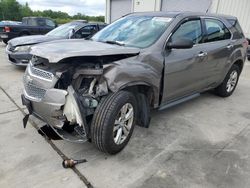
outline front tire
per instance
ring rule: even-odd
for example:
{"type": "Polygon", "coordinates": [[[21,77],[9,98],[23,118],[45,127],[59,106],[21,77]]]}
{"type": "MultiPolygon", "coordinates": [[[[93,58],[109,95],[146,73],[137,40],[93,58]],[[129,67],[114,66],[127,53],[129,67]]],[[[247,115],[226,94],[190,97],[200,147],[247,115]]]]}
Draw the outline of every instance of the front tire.
{"type": "Polygon", "coordinates": [[[137,109],[136,100],[133,94],[127,91],[120,91],[109,95],[105,98],[103,98],[95,111],[92,122],[91,129],[91,138],[94,143],[98,149],[104,152],[111,154],[115,154],[121,151],[127,144],[133,132],[134,126],[135,126],[137,109]]]}
{"type": "Polygon", "coordinates": [[[4,39],[2,40],[6,45],[8,42],[8,40],[4,39]]]}
{"type": "Polygon", "coordinates": [[[239,67],[237,65],[233,65],[227,74],[223,82],[215,89],[215,93],[220,96],[223,97],[227,97],[231,96],[234,91],[235,90],[239,79],[240,71],[239,67]]]}

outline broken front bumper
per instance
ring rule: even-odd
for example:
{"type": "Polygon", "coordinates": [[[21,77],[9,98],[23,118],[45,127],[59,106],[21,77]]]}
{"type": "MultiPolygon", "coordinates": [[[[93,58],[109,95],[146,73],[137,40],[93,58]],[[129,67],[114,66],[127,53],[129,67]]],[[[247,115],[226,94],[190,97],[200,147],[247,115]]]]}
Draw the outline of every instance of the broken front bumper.
{"type": "Polygon", "coordinates": [[[79,107],[81,107],[76,94],[73,87],[69,86],[68,90],[56,89],[54,88],[59,78],[51,73],[40,69],[35,68],[31,63],[27,68],[24,77],[24,93],[22,97],[23,104],[27,106],[30,115],[33,115],[46,123],[53,128],[58,135],[62,138],[69,141],[76,142],[83,142],[87,141],[87,129],[84,114],[79,107]],[[72,126],[78,124],[69,132],[63,129],[66,122],[72,126]]]}

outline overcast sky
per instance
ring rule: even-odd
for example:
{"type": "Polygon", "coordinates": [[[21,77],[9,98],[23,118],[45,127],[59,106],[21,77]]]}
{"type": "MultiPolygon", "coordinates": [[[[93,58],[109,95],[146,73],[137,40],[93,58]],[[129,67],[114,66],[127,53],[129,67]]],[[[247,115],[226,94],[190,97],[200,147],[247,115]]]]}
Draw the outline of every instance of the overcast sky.
{"type": "Polygon", "coordinates": [[[92,16],[105,15],[105,0],[18,0],[20,3],[25,4],[25,2],[28,2],[31,9],[34,10],[46,10],[50,9],[56,11],[61,11],[66,12],[71,15],[75,14],[80,13],[92,16]]]}

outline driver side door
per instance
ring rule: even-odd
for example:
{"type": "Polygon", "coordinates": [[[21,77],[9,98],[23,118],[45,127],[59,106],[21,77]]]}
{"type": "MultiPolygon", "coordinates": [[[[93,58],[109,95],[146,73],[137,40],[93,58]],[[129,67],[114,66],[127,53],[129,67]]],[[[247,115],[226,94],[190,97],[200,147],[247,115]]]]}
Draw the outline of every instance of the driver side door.
{"type": "Polygon", "coordinates": [[[164,84],[162,100],[163,104],[164,105],[187,96],[191,95],[200,91],[206,82],[203,78],[203,72],[202,70],[206,61],[207,61],[205,49],[203,44],[203,32],[202,23],[200,18],[190,18],[182,21],[173,32],[167,43],[179,39],[184,38],[193,40],[194,47],[187,49],[166,49],[164,57],[165,61],[164,84]]]}

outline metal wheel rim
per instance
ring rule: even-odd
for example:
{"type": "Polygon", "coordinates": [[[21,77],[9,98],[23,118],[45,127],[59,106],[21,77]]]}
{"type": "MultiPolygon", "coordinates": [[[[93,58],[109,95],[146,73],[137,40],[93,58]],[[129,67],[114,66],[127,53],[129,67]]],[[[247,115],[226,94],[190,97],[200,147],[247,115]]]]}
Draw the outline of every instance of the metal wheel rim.
{"type": "Polygon", "coordinates": [[[125,141],[129,134],[131,130],[134,118],[134,110],[132,104],[128,103],[127,103],[123,105],[119,112],[114,124],[113,133],[114,142],[118,145],[122,144],[125,141]]]}
{"type": "Polygon", "coordinates": [[[227,83],[226,89],[229,94],[235,87],[238,79],[238,75],[237,71],[233,71],[230,75],[229,79],[227,83]]]}

